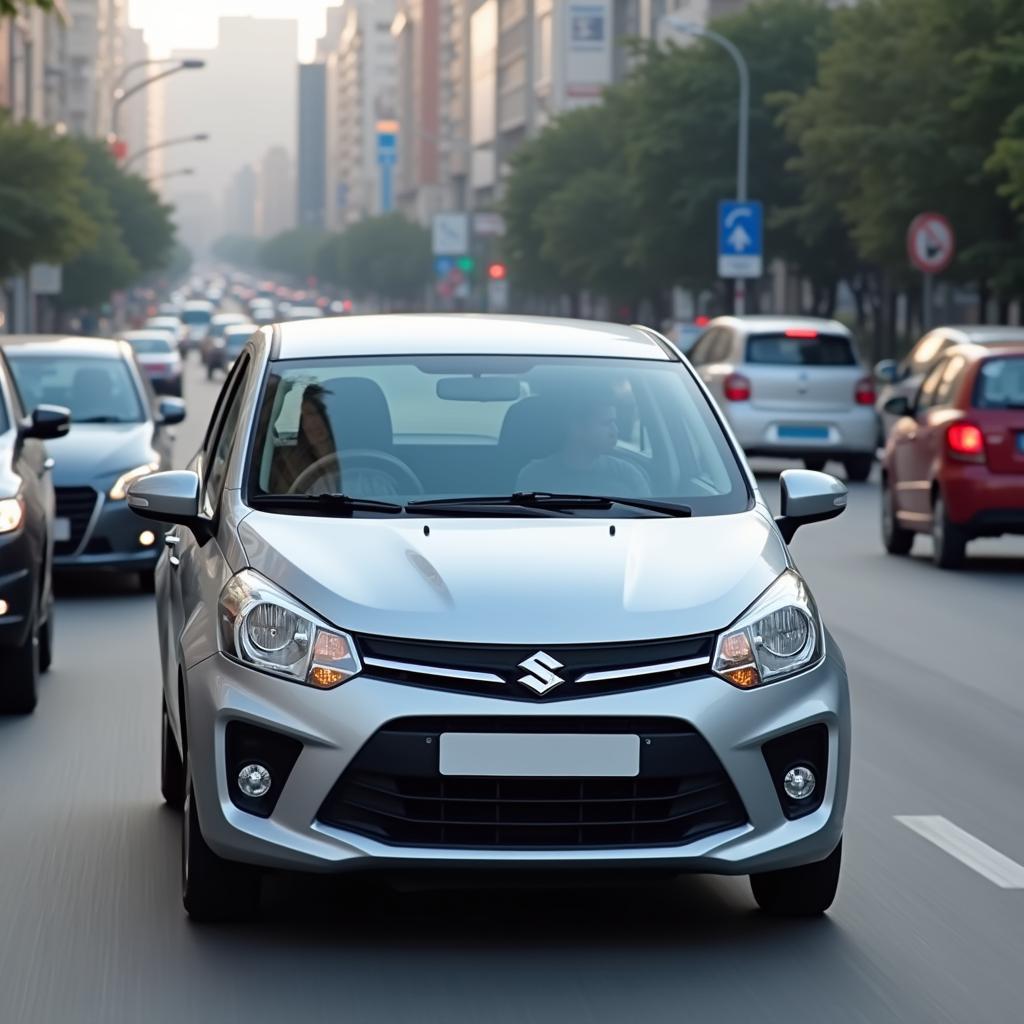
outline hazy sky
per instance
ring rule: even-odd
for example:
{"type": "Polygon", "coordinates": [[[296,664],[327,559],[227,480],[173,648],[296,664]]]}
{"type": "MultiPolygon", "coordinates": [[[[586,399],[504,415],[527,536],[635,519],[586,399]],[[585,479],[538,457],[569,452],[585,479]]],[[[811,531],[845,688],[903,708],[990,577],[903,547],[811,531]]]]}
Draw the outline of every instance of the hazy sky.
{"type": "Polygon", "coordinates": [[[327,6],[340,6],[342,0],[199,0],[130,0],[130,23],[144,29],[147,42],[157,57],[174,48],[210,48],[216,43],[217,18],[227,15],[250,15],[254,17],[282,17],[297,18],[299,22],[300,59],[312,59],[316,37],[323,34],[325,24],[324,13],[327,6]]]}

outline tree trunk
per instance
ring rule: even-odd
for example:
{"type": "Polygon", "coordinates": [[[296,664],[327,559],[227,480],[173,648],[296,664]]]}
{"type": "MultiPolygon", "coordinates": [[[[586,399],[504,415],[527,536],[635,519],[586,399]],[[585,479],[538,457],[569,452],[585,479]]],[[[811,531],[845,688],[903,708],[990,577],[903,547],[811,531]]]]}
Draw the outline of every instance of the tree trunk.
{"type": "Polygon", "coordinates": [[[977,323],[982,324],[987,323],[987,309],[989,298],[989,288],[987,279],[982,278],[978,283],[978,308],[977,323]]]}

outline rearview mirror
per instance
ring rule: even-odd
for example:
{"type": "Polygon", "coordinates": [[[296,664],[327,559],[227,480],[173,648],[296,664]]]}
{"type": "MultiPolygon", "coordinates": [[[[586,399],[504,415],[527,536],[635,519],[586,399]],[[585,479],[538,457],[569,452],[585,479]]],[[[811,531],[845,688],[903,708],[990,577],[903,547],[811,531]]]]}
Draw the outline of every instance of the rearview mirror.
{"type": "Polygon", "coordinates": [[[31,414],[30,420],[22,429],[21,433],[23,437],[45,440],[62,437],[68,433],[71,423],[71,413],[66,407],[44,404],[35,408],[31,414]]]}
{"type": "Polygon", "coordinates": [[[875,364],[874,371],[874,376],[880,382],[890,384],[895,383],[899,378],[899,367],[897,362],[892,359],[884,359],[875,364]]]}
{"type": "Polygon", "coordinates": [[[161,399],[158,405],[159,422],[163,425],[173,425],[181,423],[186,417],[186,405],[181,398],[167,397],[161,399]]]}
{"type": "Polygon", "coordinates": [[[520,398],[522,392],[520,380],[516,377],[502,376],[463,376],[440,378],[436,385],[436,394],[441,400],[487,402],[514,402],[520,398]]]}
{"type": "Polygon", "coordinates": [[[913,415],[912,404],[909,398],[904,395],[898,395],[890,398],[883,406],[883,411],[890,416],[899,417],[909,416],[913,415]]]}
{"type": "Polygon", "coordinates": [[[190,471],[165,471],[144,476],[130,484],[127,494],[127,506],[140,517],[161,522],[186,526],[198,535],[206,535],[205,520],[200,517],[199,506],[200,482],[197,474],[190,471]]]}
{"type": "Polygon", "coordinates": [[[774,521],[788,544],[800,526],[837,517],[846,509],[848,494],[846,486],[833,476],[821,472],[799,469],[785,470],[780,477],[781,497],[780,514],[774,521]]]}

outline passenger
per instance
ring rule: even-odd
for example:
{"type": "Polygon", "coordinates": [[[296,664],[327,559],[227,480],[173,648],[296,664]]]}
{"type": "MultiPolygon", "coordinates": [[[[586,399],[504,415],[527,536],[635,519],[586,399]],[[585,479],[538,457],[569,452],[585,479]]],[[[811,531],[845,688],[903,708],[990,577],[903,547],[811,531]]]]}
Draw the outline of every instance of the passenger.
{"type": "Polygon", "coordinates": [[[618,442],[618,417],[615,397],[610,391],[578,393],[567,397],[564,410],[564,440],[559,450],[551,455],[531,462],[524,467],[518,477],[516,490],[526,492],[532,491],[631,497],[650,497],[650,487],[643,473],[624,459],[613,454],[618,442]]]}

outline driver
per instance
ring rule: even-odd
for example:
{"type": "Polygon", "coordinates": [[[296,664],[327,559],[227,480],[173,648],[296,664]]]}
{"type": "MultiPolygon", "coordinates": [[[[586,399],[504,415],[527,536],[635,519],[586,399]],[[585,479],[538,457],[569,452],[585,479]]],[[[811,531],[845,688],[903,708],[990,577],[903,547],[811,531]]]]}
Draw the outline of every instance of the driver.
{"type": "MultiPolygon", "coordinates": [[[[275,463],[270,490],[275,493],[290,493],[294,483],[306,469],[318,461],[336,452],[336,445],[324,400],[324,390],[319,384],[310,384],[303,391],[296,444],[290,448],[281,449],[275,463]]],[[[316,481],[318,490],[335,490],[326,474],[316,481]]],[[[307,488],[307,493],[313,492],[307,488]]]]}
{"type": "Polygon", "coordinates": [[[583,390],[567,396],[562,413],[563,441],[560,449],[551,455],[528,463],[519,474],[516,489],[523,492],[539,491],[544,492],[634,497],[650,496],[650,487],[642,472],[624,459],[614,454],[618,441],[618,413],[614,394],[610,391],[583,390]]]}

